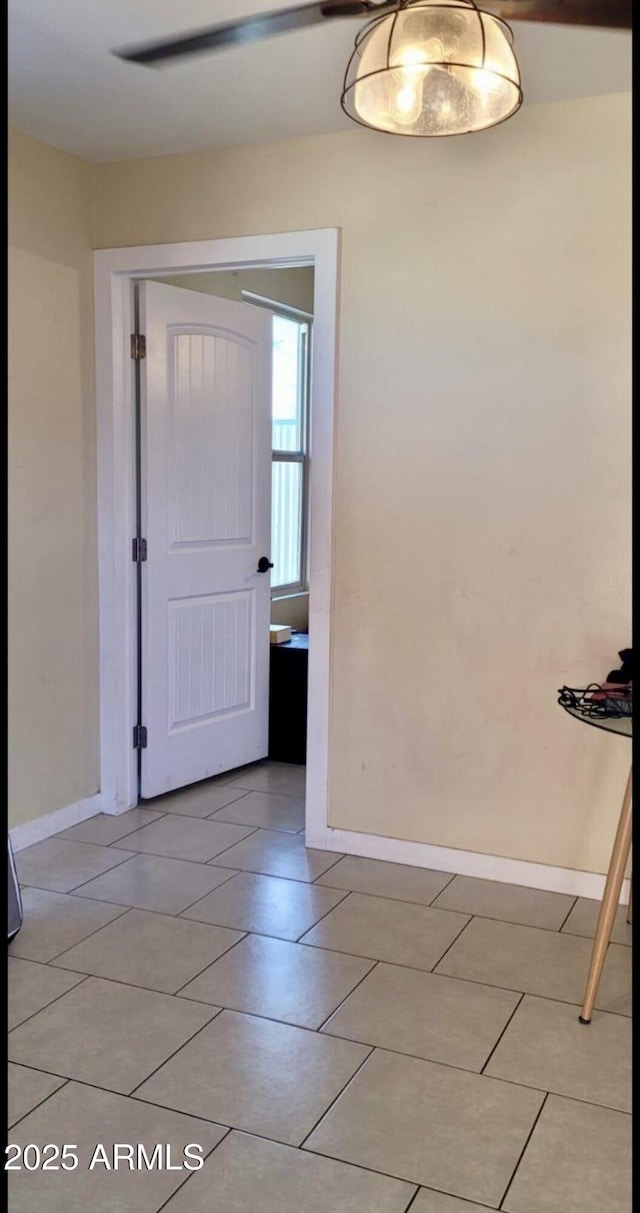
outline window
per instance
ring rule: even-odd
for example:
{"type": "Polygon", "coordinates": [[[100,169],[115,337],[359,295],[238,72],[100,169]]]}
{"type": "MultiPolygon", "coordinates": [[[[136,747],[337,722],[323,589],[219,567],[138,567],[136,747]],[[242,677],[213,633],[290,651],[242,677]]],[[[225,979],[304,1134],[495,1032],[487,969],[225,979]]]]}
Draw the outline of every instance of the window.
{"type": "Polygon", "coordinates": [[[306,582],[306,529],[308,469],[307,454],[310,322],[283,314],[275,314],[273,320],[272,457],[272,533],[271,556],[274,565],[271,581],[272,592],[303,590],[306,582]]]}

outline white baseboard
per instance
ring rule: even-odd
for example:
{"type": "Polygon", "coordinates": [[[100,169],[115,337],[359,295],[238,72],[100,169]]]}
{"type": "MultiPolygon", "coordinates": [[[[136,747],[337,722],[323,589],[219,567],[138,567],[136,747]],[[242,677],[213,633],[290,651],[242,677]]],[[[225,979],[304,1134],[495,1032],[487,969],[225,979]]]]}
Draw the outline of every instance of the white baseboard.
{"type": "Polygon", "coordinates": [[[30,821],[9,829],[13,852],[18,852],[57,833],[91,817],[102,811],[102,801],[100,792],[77,803],[66,806],[30,821]]]}
{"type": "MultiPolygon", "coordinates": [[[[338,829],[308,826],[306,832],[306,846],[362,857],[382,860],[460,875],[470,876],[532,888],[600,900],[604,890],[605,876],[588,872],[433,845],[338,829]]],[[[621,895],[621,904],[629,904],[629,879],[624,880],[621,895]]]]}
{"type": "MultiPolygon", "coordinates": [[[[306,842],[309,847],[368,858],[377,859],[460,875],[465,875],[532,888],[600,900],[604,891],[605,875],[433,845],[332,828],[318,830],[307,825],[306,842]]],[[[101,794],[96,794],[9,830],[13,851],[17,852],[104,811],[101,794]]],[[[629,879],[624,880],[621,895],[621,904],[627,904],[629,899],[629,879]]]]}

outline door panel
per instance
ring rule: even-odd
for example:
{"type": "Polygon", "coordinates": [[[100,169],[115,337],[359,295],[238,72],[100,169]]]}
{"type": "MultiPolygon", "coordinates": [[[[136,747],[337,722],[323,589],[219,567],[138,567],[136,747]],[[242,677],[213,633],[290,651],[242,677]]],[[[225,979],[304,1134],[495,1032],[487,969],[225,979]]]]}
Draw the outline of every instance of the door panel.
{"type": "Polygon", "coordinates": [[[142,753],[142,796],[151,797],[266,756],[268,745],[268,692],[270,589],[269,575],[256,572],[260,556],[269,555],[271,502],[271,379],[272,315],[264,310],[151,281],[140,285],[141,326],[146,336],[146,357],[141,365],[142,495],[147,561],[142,567],[142,722],[147,728],[147,747],[142,753]]]}
{"type": "Polygon", "coordinates": [[[255,349],[252,344],[215,331],[182,332],[173,330],[168,333],[168,377],[173,389],[169,398],[170,513],[169,530],[171,544],[210,545],[224,543],[249,543],[251,539],[253,510],[254,414],[254,395],[255,349]]]}

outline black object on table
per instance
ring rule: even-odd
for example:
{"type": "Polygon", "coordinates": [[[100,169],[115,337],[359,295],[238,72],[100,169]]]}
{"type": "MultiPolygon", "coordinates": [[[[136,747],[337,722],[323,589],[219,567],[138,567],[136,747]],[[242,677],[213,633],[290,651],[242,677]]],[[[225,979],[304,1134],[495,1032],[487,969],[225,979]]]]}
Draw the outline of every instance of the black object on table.
{"type": "Polygon", "coordinates": [[[304,764],[306,758],[308,663],[308,633],[294,633],[289,642],[270,645],[269,743],[268,757],[273,761],[304,764]]]}

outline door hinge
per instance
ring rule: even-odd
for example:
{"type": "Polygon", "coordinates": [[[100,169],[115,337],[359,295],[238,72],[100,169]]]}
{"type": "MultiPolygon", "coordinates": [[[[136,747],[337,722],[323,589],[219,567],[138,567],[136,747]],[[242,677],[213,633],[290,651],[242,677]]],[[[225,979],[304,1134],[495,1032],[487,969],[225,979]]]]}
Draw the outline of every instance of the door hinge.
{"type": "Polygon", "coordinates": [[[134,750],[138,750],[147,748],[147,727],[140,725],[136,725],[133,730],[133,746],[134,750]]]}
{"type": "Polygon", "coordinates": [[[137,537],[132,540],[132,560],[136,563],[142,563],[147,561],[147,543],[146,539],[137,537]]]}
{"type": "Polygon", "coordinates": [[[144,335],[135,333],[131,335],[131,358],[135,361],[144,359],[146,356],[146,338],[144,335]]]}

